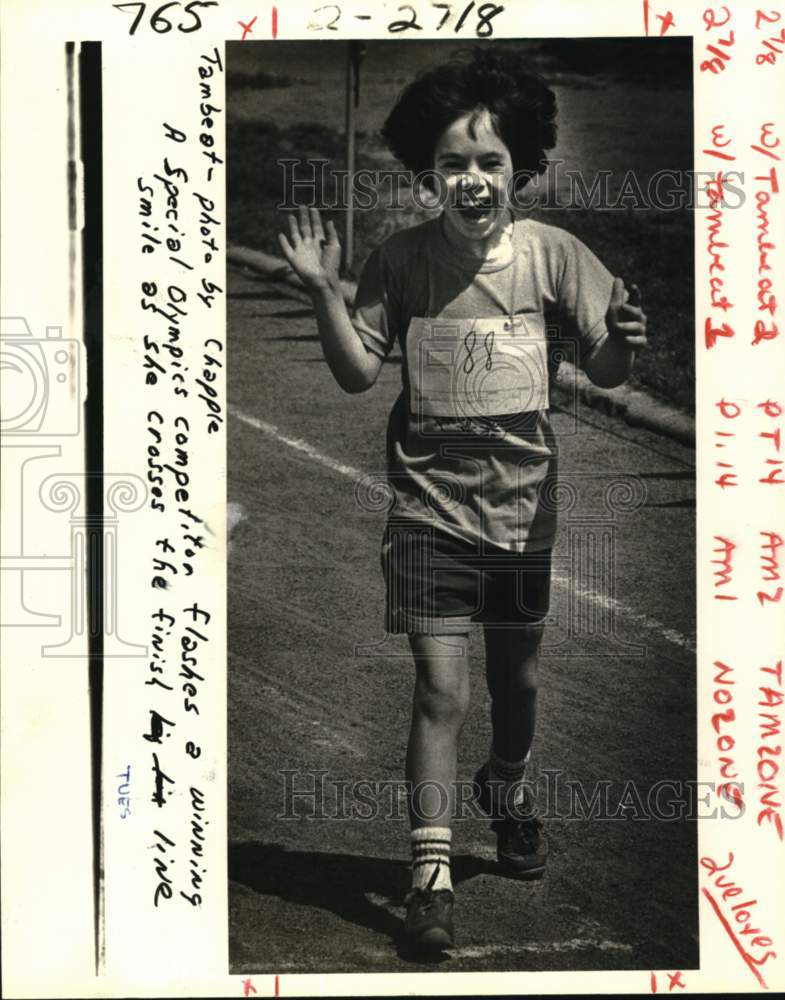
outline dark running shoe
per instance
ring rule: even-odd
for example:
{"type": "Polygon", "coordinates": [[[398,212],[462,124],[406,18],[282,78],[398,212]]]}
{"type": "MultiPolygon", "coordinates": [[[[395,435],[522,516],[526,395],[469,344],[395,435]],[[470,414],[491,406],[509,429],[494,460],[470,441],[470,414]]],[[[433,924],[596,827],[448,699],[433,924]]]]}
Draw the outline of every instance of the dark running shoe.
{"type": "MultiPolygon", "coordinates": [[[[543,877],[548,854],[548,845],[542,822],[536,817],[536,809],[529,789],[524,785],[522,803],[516,805],[516,816],[501,816],[497,813],[491,824],[491,828],[497,835],[497,858],[506,873],[522,880],[535,880],[543,877]]],[[[488,765],[484,764],[477,772],[474,779],[477,790],[476,799],[482,810],[489,816],[495,815],[488,775],[488,765]]]]}
{"type": "Polygon", "coordinates": [[[450,889],[433,890],[432,886],[438,873],[438,866],[432,875],[428,886],[424,889],[415,889],[408,893],[406,899],[407,911],[404,928],[406,943],[411,951],[418,954],[436,954],[453,946],[454,942],[453,912],[454,894],[450,889]]]}

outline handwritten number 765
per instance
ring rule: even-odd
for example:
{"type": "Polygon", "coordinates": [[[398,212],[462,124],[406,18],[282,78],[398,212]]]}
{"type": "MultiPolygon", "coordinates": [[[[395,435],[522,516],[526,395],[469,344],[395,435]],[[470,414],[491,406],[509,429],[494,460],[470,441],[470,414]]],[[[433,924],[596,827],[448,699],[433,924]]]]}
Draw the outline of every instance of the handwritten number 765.
{"type": "MultiPolygon", "coordinates": [[[[194,20],[190,27],[179,23],[176,28],[183,33],[190,33],[202,27],[202,20],[194,8],[218,6],[218,0],[192,0],[184,6],[184,11],[194,20]]],[[[152,14],[150,18],[150,26],[156,33],[166,33],[173,29],[173,23],[162,15],[169,8],[182,6],[179,2],[168,2],[158,7],[152,14]]],[[[144,15],[147,5],[142,2],[129,2],[131,3],[113,4],[116,9],[121,10],[134,7],[139,9],[129,30],[129,35],[134,35],[144,15]]]]}

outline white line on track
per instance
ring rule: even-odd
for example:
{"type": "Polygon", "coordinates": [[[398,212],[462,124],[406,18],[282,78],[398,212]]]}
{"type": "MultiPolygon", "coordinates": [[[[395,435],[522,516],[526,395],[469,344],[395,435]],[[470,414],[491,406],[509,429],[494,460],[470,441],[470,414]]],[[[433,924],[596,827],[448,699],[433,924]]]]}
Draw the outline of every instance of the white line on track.
{"type": "Polygon", "coordinates": [[[515,945],[485,945],[460,947],[451,951],[455,959],[480,959],[519,954],[533,954],[602,951],[618,951],[628,953],[633,951],[632,946],[606,939],[577,938],[564,941],[547,941],[513,944],[515,945]]]}
{"type": "MultiPolygon", "coordinates": [[[[695,652],[695,643],[683,634],[665,625],[658,620],[634,610],[615,598],[585,589],[576,589],[574,594],[604,610],[613,610],[627,619],[645,629],[658,633],[671,644],[678,646],[690,652],[695,652]]],[[[570,588],[571,584],[570,578],[554,573],[551,581],[564,589],[570,588]]]]}
{"type": "Polygon", "coordinates": [[[284,444],[300,452],[320,464],[342,475],[354,479],[363,477],[362,471],[339,462],[323,454],[307,442],[301,439],[292,438],[281,433],[276,426],[245,414],[234,407],[230,407],[229,412],[239,420],[284,444]]]}
{"type": "Polygon", "coordinates": [[[247,519],[247,515],[242,505],[236,502],[228,502],[226,514],[227,518],[227,554],[231,553],[233,545],[232,536],[233,531],[242,521],[247,519]]]}
{"type": "Polygon", "coordinates": [[[244,507],[240,503],[234,502],[227,502],[227,532],[230,536],[234,529],[239,523],[247,518],[244,507]]]}
{"type": "MultiPolygon", "coordinates": [[[[285,435],[274,425],[246,414],[233,406],[228,408],[232,416],[249,426],[301,453],[321,465],[345,477],[356,480],[363,477],[363,471],[340,462],[324,454],[305,440],[285,435]]],[[[617,599],[589,590],[576,591],[577,595],[602,610],[612,609],[634,623],[650,631],[657,633],[669,643],[690,652],[695,653],[695,643],[682,633],[665,625],[654,618],[636,611],[617,599]]],[[[563,589],[569,589],[572,585],[568,577],[553,573],[552,582],[563,589]]]]}
{"type": "MultiPolygon", "coordinates": [[[[575,952],[606,951],[617,951],[629,953],[633,951],[632,946],[612,941],[589,938],[576,938],[565,941],[548,941],[506,944],[466,946],[449,949],[449,956],[454,959],[485,959],[497,957],[511,957],[516,955],[575,952]]],[[[362,954],[381,960],[389,959],[389,952],[381,949],[363,948],[362,954]]]]}

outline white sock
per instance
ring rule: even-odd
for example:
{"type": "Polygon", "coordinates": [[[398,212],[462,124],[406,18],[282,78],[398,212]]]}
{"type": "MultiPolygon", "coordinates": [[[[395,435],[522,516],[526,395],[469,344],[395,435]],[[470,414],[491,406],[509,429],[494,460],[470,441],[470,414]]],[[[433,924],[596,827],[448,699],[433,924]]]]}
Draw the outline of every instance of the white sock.
{"type": "Polygon", "coordinates": [[[450,873],[450,856],[451,832],[450,828],[434,827],[421,827],[411,831],[412,869],[412,889],[452,889],[450,873]]]}
{"type": "Polygon", "coordinates": [[[522,783],[526,767],[531,755],[530,750],[522,760],[513,762],[502,760],[491,747],[488,769],[488,777],[491,784],[494,805],[503,813],[509,813],[523,802],[524,790],[522,783]]]}

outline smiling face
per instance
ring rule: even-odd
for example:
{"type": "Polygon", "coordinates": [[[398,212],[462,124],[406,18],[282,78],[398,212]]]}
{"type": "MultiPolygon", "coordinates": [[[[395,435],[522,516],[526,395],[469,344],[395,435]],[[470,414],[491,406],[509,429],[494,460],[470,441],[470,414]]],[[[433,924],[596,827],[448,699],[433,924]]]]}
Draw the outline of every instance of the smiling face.
{"type": "Polygon", "coordinates": [[[446,194],[444,220],[452,235],[471,241],[488,240],[508,218],[508,189],[514,170],[509,150],[494,128],[492,117],[486,108],[478,108],[459,117],[440,136],[434,152],[434,168],[442,186],[442,193],[446,194]]]}

